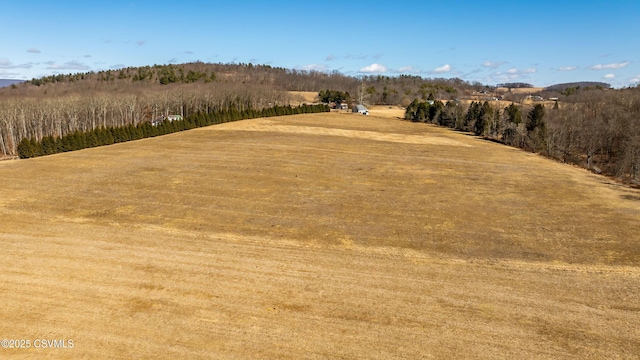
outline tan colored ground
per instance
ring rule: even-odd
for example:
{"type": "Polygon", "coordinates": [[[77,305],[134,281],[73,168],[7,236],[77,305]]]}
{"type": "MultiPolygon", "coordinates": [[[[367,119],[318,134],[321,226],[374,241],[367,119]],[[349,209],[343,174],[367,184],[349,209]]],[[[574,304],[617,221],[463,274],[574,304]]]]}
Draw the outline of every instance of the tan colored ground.
{"type": "MultiPolygon", "coordinates": [[[[544,88],[540,87],[534,87],[532,88],[513,88],[512,87],[511,92],[515,94],[533,94],[538,93],[544,90],[544,88]]],[[[496,88],[497,92],[506,92],[510,89],[504,88],[496,88]]]]}
{"type": "MultiPolygon", "coordinates": [[[[547,108],[551,108],[555,105],[555,101],[534,101],[530,99],[526,99],[521,102],[515,102],[516,105],[525,105],[533,107],[536,104],[542,104],[547,108]]],[[[501,100],[493,100],[488,103],[497,108],[501,109],[507,107],[513,103],[513,101],[501,100]]],[[[485,100],[460,100],[461,103],[468,105],[475,101],[479,101],[479,102],[484,104],[485,100]]],[[[564,106],[564,103],[559,102],[559,106],[564,106]]]]}
{"type": "Polygon", "coordinates": [[[397,119],[404,119],[405,110],[406,109],[398,106],[379,105],[377,106],[370,106],[366,108],[369,110],[369,115],[373,116],[390,118],[397,119]]]}
{"type": "Polygon", "coordinates": [[[292,104],[295,105],[299,105],[305,103],[314,103],[318,101],[318,92],[313,92],[293,91],[289,91],[288,93],[292,96],[294,100],[292,104]]]}
{"type": "Polygon", "coordinates": [[[600,358],[637,358],[640,350],[640,192],[613,184],[599,176],[528,153],[436,127],[373,116],[329,113],[242,121],[140,141],[27,160],[0,162],[0,299],[0,337],[14,339],[73,339],[73,349],[0,349],[0,358],[150,358],[154,359],[339,358],[403,359],[408,358],[600,358]]]}

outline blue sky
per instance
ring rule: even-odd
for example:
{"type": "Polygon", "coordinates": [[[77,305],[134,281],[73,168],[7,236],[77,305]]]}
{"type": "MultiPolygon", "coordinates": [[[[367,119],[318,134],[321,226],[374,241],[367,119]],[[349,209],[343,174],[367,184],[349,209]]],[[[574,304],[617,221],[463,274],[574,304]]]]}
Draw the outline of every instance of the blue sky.
{"type": "Polygon", "coordinates": [[[456,77],[492,85],[503,82],[527,82],[539,86],[576,81],[603,81],[619,87],[640,83],[640,0],[578,1],[517,0],[507,1],[429,1],[368,1],[352,0],[343,2],[259,1],[92,1],[0,1],[0,78],[29,79],[46,75],[115,69],[123,67],[196,61],[220,63],[251,63],[298,69],[340,72],[347,75],[374,74],[392,75],[413,74],[425,77],[456,77]]]}

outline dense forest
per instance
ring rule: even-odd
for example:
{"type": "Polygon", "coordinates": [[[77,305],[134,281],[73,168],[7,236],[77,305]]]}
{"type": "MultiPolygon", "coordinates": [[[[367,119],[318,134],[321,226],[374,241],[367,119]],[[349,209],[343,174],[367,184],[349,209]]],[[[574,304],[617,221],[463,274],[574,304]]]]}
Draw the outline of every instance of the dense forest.
{"type": "Polygon", "coordinates": [[[87,91],[130,92],[139,89],[164,88],[182,84],[197,84],[218,86],[224,84],[259,85],[282,91],[310,91],[314,92],[324,89],[333,89],[349,93],[354,99],[358,96],[366,97],[369,104],[401,104],[404,100],[407,104],[417,97],[425,98],[430,94],[443,99],[453,98],[489,87],[476,82],[471,83],[458,79],[429,79],[411,75],[401,75],[393,77],[378,75],[354,77],[344,75],[336,71],[330,73],[282,68],[267,65],[241,64],[221,64],[196,62],[176,65],[160,65],[133,67],[95,72],[53,75],[37,79],[33,79],[12,87],[10,92],[2,91],[0,95],[10,96],[15,95],[61,95],[87,91]]]}
{"type": "Polygon", "coordinates": [[[426,122],[470,132],[480,136],[539,153],[564,162],[580,165],[594,172],[608,175],[636,185],[640,185],[640,88],[629,88],[614,91],[603,89],[578,91],[569,96],[570,101],[559,106],[557,102],[550,106],[535,104],[528,106],[518,105],[514,103],[502,108],[491,102],[472,102],[468,107],[454,101],[445,102],[437,101],[431,103],[416,100],[406,108],[405,116],[407,120],[426,122]]]}

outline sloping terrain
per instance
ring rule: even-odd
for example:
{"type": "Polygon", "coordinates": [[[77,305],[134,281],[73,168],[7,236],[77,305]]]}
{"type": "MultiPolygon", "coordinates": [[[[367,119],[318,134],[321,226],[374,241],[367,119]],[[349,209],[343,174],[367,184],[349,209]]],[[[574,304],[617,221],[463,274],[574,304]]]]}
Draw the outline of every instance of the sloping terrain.
{"type": "Polygon", "coordinates": [[[241,121],[128,143],[26,160],[0,162],[0,295],[2,299],[0,337],[14,339],[73,339],[73,349],[0,349],[1,358],[294,358],[577,358],[635,358],[640,350],[640,192],[620,186],[587,172],[525,152],[436,127],[373,116],[328,113],[241,121]]]}

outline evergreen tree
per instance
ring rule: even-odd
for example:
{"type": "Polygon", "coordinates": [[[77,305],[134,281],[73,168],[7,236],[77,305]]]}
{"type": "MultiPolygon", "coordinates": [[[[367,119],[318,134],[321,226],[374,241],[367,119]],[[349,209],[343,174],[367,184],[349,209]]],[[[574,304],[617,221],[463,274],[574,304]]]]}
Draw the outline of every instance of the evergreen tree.
{"type": "Polygon", "coordinates": [[[537,151],[544,149],[544,144],[546,136],[546,127],[544,121],[544,117],[545,109],[542,104],[536,104],[532,110],[529,113],[527,117],[528,121],[526,127],[528,132],[527,135],[531,142],[531,146],[532,150],[537,151]]]}
{"type": "Polygon", "coordinates": [[[437,121],[437,117],[442,110],[444,106],[444,104],[440,101],[436,101],[428,107],[428,119],[430,123],[436,123],[437,121]]]}
{"type": "Polygon", "coordinates": [[[43,146],[42,148],[42,143],[37,141],[34,139],[30,139],[30,145],[33,150],[33,157],[41,156],[44,155],[43,146]]]}
{"type": "Polygon", "coordinates": [[[485,135],[489,126],[490,122],[493,117],[493,110],[489,104],[486,100],[482,106],[480,107],[478,112],[476,116],[476,120],[474,126],[474,132],[477,136],[481,136],[485,135]]]}
{"type": "Polygon", "coordinates": [[[29,158],[34,157],[34,150],[32,146],[31,140],[27,138],[23,138],[19,144],[18,143],[17,151],[20,158],[29,158]]]}
{"type": "Polygon", "coordinates": [[[516,125],[520,124],[522,121],[522,115],[518,106],[517,106],[513,103],[512,103],[507,107],[505,109],[505,113],[507,121],[512,123],[516,125]]]}
{"type": "Polygon", "coordinates": [[[467,113],[465,116],[463,126],[464,130],[468,131],[473,128],[475,128],[475,122],[479,115],[480,111],[480,104],[477,102],[473,101],[470,105],[468,109],[467,113]]]}
{"type": "Polygon", "coordinates": [[[41,141],[43,153],[43,155],[47,155],[54,154],[57,152],[55,141],[53,137],[51,136],[45,136],[41,141]]]}
{"type": "Polygon", "coordinates": [[[545,112],[545,107],[541,104],[536,104],[532,110],[529,113],[527,117],[528,121],[526,127],[527,131],[532,131],[537,128],[544,125],[543,119],[545,112]]]}

